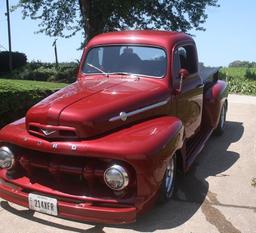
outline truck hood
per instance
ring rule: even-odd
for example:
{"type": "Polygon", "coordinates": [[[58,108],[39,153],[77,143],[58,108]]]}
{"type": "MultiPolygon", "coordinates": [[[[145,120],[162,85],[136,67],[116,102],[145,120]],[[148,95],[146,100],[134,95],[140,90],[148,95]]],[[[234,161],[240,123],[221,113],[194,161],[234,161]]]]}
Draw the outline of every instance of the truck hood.
{"type": "MultiPolygon", "coordinates": [[[[108,78],[100,75],[83,78],[46,98],[34,106],[27,112],[26,119],[26,126],[30,133],[37,133],[42,136],[49,137],[61,137],[57,132],[59,128],[66,130],[73,130],[74,136],[80,138],[84,138],[93,137],[124,126],[128,124],[158,115],[164,114],[164,105],[167,104],[169,91],[164,82],[150,78],[138,78],[115,76],[108,78]]],[[[66,134],[67,137],[72,135],[72,134],[66,134]]]]}

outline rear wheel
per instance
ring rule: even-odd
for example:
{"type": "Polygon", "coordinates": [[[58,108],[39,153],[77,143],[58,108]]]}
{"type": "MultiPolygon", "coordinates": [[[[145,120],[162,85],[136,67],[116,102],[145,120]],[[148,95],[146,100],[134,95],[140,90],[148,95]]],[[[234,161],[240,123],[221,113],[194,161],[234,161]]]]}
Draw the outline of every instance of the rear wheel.
{"type": "Polygon", "coordinates": [[[216,128],[214,133],[219,136],[223,134],[224,132],[225,125],[226,121],[227,103],[225,102],[222,107],[219,120],[217,128],[216,128]]]}
{"type": "Polygon", "coordinates": [[[176,159],[176,155],[174,155],[170,160],[167,166],[164,177],[162,183],[160,191],[159,201],[162,203],[169,201],[172,197],[175,189],[176,177],[176,165],[177,167],[176,159]]]}

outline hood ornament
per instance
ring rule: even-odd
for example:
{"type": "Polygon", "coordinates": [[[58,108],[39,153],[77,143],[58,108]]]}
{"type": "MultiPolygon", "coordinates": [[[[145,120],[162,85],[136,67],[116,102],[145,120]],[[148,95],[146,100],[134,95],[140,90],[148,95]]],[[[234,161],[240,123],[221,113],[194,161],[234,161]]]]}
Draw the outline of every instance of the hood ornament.
{"type": "Polygon", "coordinates": [[[53,130],[41,129],[41,132],[46,136],[48,136],[53,134],[57,131],[55,130],[53,130]]]}

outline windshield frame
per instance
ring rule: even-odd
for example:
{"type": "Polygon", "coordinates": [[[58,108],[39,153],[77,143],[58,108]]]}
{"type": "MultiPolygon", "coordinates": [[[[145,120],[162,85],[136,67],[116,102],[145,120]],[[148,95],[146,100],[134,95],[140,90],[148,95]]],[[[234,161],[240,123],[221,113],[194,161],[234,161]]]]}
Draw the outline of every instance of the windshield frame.
{"type": "Polygon", "coordinates": [[[167,49],[163,47],[149,44],[139,44],[125,43],[121,43],[119,44],[99,44],[95,46],[89,47],[86,52],[86,55],[83,60],[81,68],[81,73],[84,75],[92,76],[93,75],[114,75],[119,73],[121,72],[115,72],[105,73],[99,72],[89,73],[85,73],[83,70],[84,67],[89,53],[92,49],[102,47],[121,46],[126,46],[143,47],[160,49],[164,52],[166,59],[166,63],[164,73],[162,76],[154,76],[142,74],[138,74],[134,73],[127,74],[127,76],[139,76],[157,79],[163,79],[167,74],[168,66],[168,62],[167,49]]]}

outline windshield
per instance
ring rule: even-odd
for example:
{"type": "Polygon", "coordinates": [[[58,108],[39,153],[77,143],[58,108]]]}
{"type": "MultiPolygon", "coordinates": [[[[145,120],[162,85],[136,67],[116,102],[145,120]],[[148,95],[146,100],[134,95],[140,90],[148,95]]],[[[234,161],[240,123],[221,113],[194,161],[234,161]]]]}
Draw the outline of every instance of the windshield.
{"type": "Polygon", "coordinates": [[[91,49],[88,53],[83,68],[83,72],[87,74],[103,73],[104,74],[136,74],[146,76],[150,76],[154,77],[159,78],[164,76],[166,71],[166,66],[167,62],[165,50],[159,48],[142,46],[121,45],[119,46],[112,46],[96,47],[91,49]]]}

